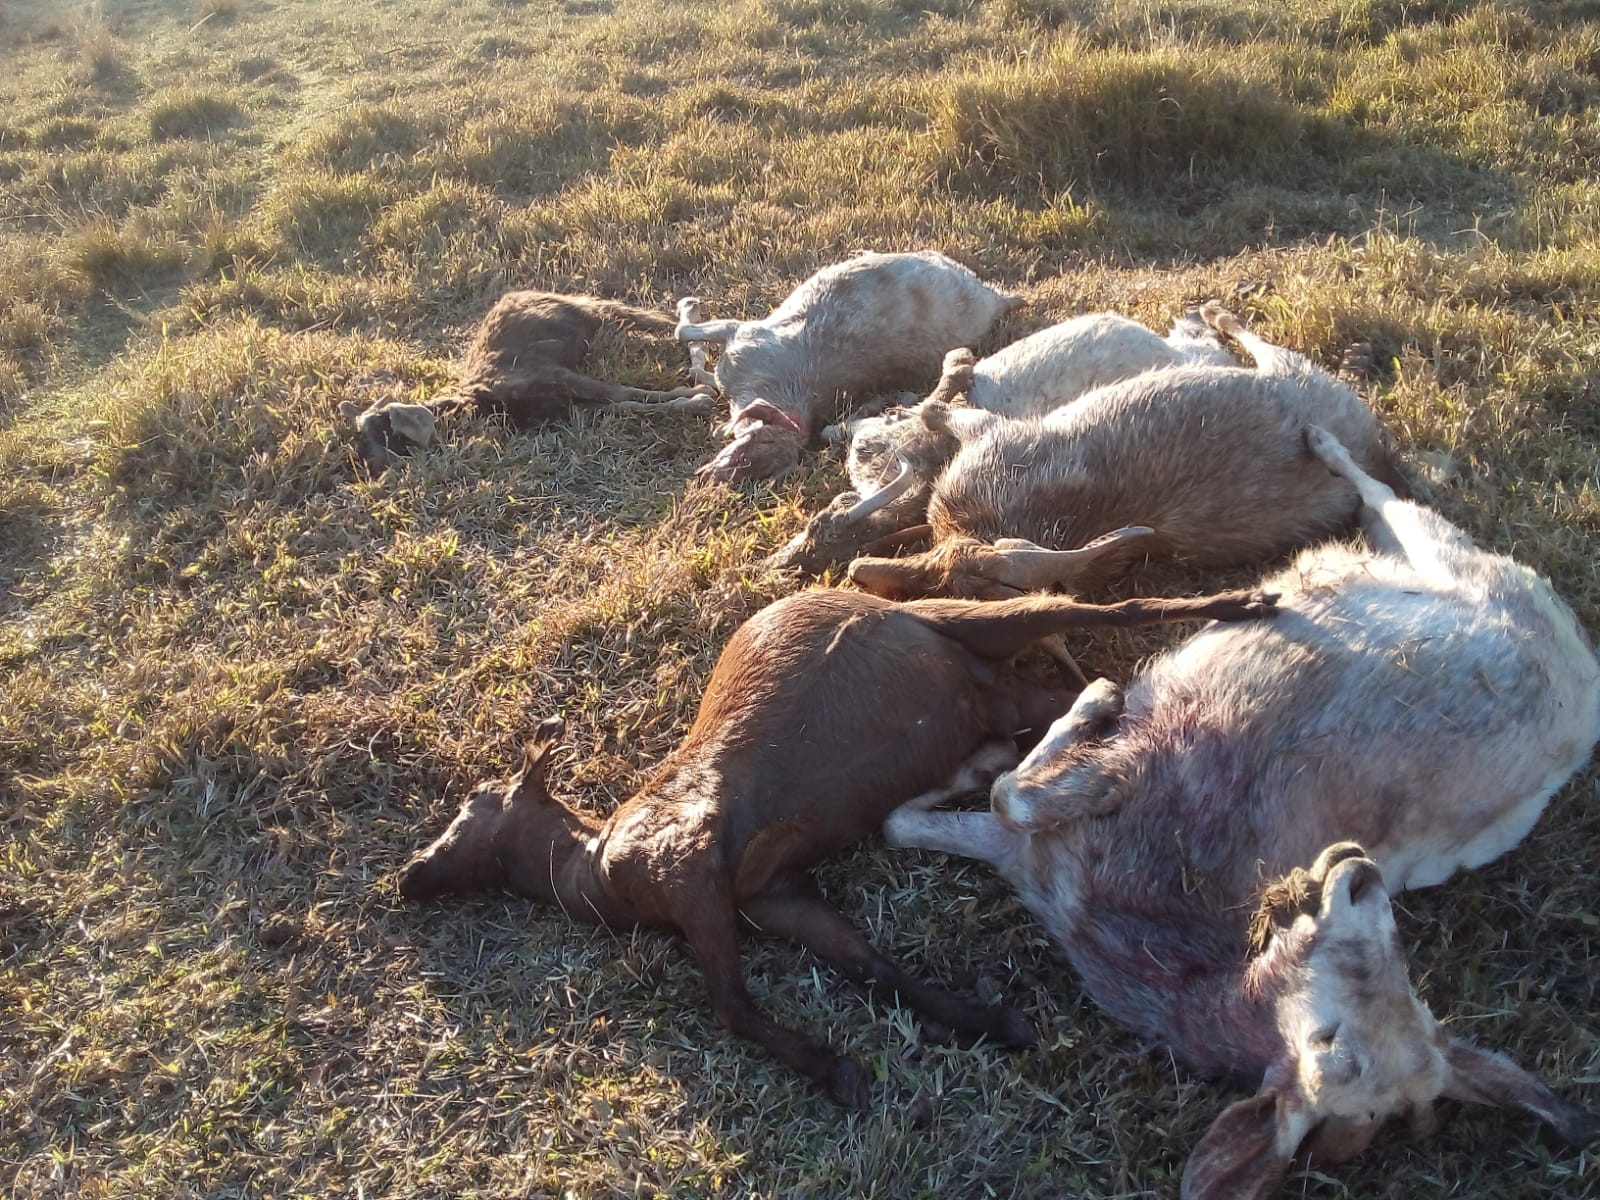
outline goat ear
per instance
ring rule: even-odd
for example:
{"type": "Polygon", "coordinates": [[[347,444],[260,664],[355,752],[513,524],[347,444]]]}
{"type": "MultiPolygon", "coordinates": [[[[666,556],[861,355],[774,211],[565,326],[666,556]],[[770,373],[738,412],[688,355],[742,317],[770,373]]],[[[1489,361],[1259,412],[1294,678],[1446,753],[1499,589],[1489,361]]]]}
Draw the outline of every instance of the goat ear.
{"type": "Polygon", "coordinates": [[[917,406],[916,411],[923,425],[928,429],[935,432],[949,433],[950,407],[948,402],[941,398],[929,398],[917,406]]]}
{"type": "Polygon", "coordinates": [[[1180,1200],[1263,1200],[1274,1192],[1286,1176],[1299,1144],[1312,1125],[1292,1091],[1270,1085],[1253,1097],[1230,1105],[1214,1122],[1189,1157],[1181,1185],[1180,1200]]]}
{"type": "Polygon", "coordinates": [[[426,446],[431,440],[436,424],[434,413],[424,404],[398,403],[387,406],[383,411],[389,416],[392,429],[418,446],[426,446]]]}
{"type": "Polygon", "coordinates": [[[564,733],[564,720],[558,716],[549,718],[541,722],[533,737],[525,744],[523,764],[515,779],[514,795],[521,796],[530,788],[536,788],[542,794],[552,751],[559,745],[564,733]]]}
{"type": "Polygon", "coordinates": [[[338,412],[344,419],[354,422],[367,411],[360,405],[353,401],[345,400],[339,403],[338,412]]]}
{"type": "Polygon", "coordinates": [[[919,586],[923,586],[926,573],[914,559],[898,559],[870,556],[861,556],[852,561],[847,570],[848,578],[864,590],[884,598],[900,600],[917,593],[919,586]]]}
{"type": "Polygon", "coordinates": [[[1600,1118],[1581,1107],[1564,1100],[1538,1079],[1503,1055],[1478,1047],[1462,1039],[1451,1038],[1445,1051],[1449,1075],[1443,1095],[1462,1101],[1519,1109],[1536,1117],[1547,1125],[1569,1146],[1581,1148],[1600,1136],[1600,1118]]]}

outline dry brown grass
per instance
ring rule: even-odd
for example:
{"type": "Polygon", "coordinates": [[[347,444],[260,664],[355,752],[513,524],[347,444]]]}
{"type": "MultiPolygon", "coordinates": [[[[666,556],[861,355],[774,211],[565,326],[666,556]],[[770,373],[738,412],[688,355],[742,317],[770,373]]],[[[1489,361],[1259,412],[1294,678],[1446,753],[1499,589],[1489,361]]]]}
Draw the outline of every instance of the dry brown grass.
{"type": "MultiPolygon", "coordinates": [[[[786,586],[756,566],[839,481],[832,461],[753,498],[685,483],[713,440],[703,421],[606,417],[531,436],[472,421],[376,482],[357,477],[335,409],[377,385],[422,397],[445,382],[459,337],[506,286],[584,289],[655,304],[693,290],[726,316],[759,312],[808,271],[858,248],[942,247],[1031,297],[1006,333],[1099,306],[1159,323],[1206,296],[1232,301],[1266,334],[1334,365],[1351,342],[1371,341],[1381,361],[1368,395],[1416,464],[1454,463],[1432,499],[1478,538],[1548,572],[1593,631],[1600,628],[1600,412],[1592,384],[1600,337],[1600,17],[1588,3],[1046,0],[742,0],[719,6],[616,0],[421,0],[408,4],[110,3],[68,20],[42,0],[7,0],[0,77],[0,921],[0,1195],[1153,1196],[1174,1194],[1186,1151],[1233,1092],[1186,1076],[1103,1020],[1006,888],[974,866],[869,845],[822,871],[824,887],[880,944],[925,976],[1023,1004],[1046,1033],[1034,1054],[937,1046],[905,1012],[867,1009],[826,970],[785,946],[751,946],[752,986],[771,1012],[844,1045],[879,1075],[870,1112],[844,1115],[715,1026],[691,961],[671,938],[603,934],[506,898],[403,907],[390,876],[478,778],[504,770],[541,715],[565,713],[572,747],[557,786],[596,811],[614,805],[677,740],[726,636],[786,586]]],[[[1422,993],[1448,1019],[1597,1106],[1600,784],[1592,770],[1560,795],[1528,843],[1497,866],[1404,901],[1400,919],[1422,993]]],[[[1427,1146],[1389,1137],[1353,1167],[1297,1177],[1285,1195],[1424,1197],[1600,1196],[1595,1159],[1550,1151],[1521,1119],[1468,1110],[1427,1146]]],[[[601,370],[664,386],[683,370],[676,348],[612,339],[596,354],[601,370]]],[[[1120,675],[1157,640],[1117,635],[1084,646],[1085,666],[1120,675]]],[[[1150,576],[1139,588],[1238,582],[1150,576]]]]}

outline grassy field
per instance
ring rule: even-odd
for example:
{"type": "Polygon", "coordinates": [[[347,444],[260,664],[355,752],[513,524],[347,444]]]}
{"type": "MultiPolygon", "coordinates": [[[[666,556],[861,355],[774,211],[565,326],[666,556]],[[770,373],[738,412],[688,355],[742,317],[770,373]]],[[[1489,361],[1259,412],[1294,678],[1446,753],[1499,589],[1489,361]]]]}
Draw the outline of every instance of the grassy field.
{"type": "MultiPolygon", "coordinates": [[[[530,436],[471,421],[375,482],[357,474],[337,403],[389,391],[422,398],[445,382],[465,330],[510,285],[582,290],[663,306],[693,291],[716,317],[759,314],[809,271],[859,249],[940,248],[1030,298],[1007,335],[1103,306],[1164,325],[1184,305],[1219,296],[1271,337],[1335,367],[1353,342],[1373,349],[1362,390],[1392,429],[1421,491],[1480,540],[1549,573],[1592,631],[1600,630],[1600,402],[1600,3],[1443,0],[737,0],[712,6],[627,0],[112,0],[90,6],[0,1],[0,1115],[0,1193],[8,1197],[571,1196],[1173,1196],[1188,1149],[1235,1092],[1189,1077],[1099,1016],[1040,930],[984,869],[871,845],[821,872],[827,892],[920,975],[1023,1005],[1045,1033],[1031,1054],[935,1045],[909,1013],[866,1006],[827,969],[786,946],[751,946],[752,989],[773,1014],[844,1045],[878,1074],[871,1111],[846,1115],[716,1027],[688,954],[669,937],[606,935],[513,899],[403,906],[392,874],[480,778],[509,770],[539,717],[564,713],[571,743],[555,787],[596,811],[619,802],[685,729],[719,648],[740,621],[793,586],[758,565],[840,481],[833,461],[751,496],[685,482],[715,441],[704,419],[618,415],[530,436]]],[[[1503,862],[1398,906],[1420,991],[1453,1028],[1514,1055],[1570,1096],[1600,1108],[1599,782],[1593,769],[1562,792],[1526,844],[1503,862]]],[[[1600,1196],[1597,1158],[1551,1151],[1527,1120],[1469,1109],[1425,1146],[1389,1134],[1355,1167],[1296,1175],[1286,1196],[1600,1196]]],[[[682,382],[679,349],[617,339],[597,355],[603,371],[641,385],[682,382]]],[[[1121,676],[1159,641],[1118,636],[1083,645],[1085,666],[1121,676]]],[[[1239,582],[1144,576],[1135,589],[1239,582]]]]}

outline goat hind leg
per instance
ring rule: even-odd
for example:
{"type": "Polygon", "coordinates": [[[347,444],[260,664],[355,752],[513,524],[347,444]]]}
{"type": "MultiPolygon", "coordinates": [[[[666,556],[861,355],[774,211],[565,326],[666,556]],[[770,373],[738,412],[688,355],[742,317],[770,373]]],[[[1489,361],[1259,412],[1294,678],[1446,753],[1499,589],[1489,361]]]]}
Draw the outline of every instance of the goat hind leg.
{"type": "Polygon", "coordinates": [[[870,944],[865,937],[822,897],[808,877],[787,877],[776,881],[762,894],[746,901],[742,906],[746,917],[766,934],[792,939],[834,966],[872,995],[891,994],[918,1012],[968,1038],[984,1037],[1002,1045],[1020,1047],[1033,1045],[1037,1038],[1030,1022],[1017,1010],[1001,1005],[987,1007],[917,981],[870,944]]]}
{"type": "Polygon", "coordinates": [[[667,391],[649,391],[642,393],[643,398],[612,401],[603,407],[613,411],[629,411],[650,412],[673,411],[687,412],[695,415],[710,416],[715,410],[715,399],[711,394],[700,388],[684,388],[667,391]]]}
{"type": "Polygon", "coordinates": [[[1304,435],[1309,450],[1329,469],[1353,485],[1362,503],[1361,523],[1371,543],[1381,552],[1403,558],[1419,569],[1437,568],[1452,573],[1463,554],[1474,555],[1478,552],[1467,535],[1432,510],[1398,497],[1392,488],[1361,469],[1339,439],[1320,426],[1308,425],[1304,435]]]}
{"type": "Polygon", "coordinates": [[[597,379],[579,372],[561,369],[552,372],[552,381],[565,388],[575,405],[587,408],[608,408],[628,411],[674,409],[710,413],[713,399],[702,388],[677,388],[669,390],[644,389],[597,379]]]}
{"type": "Polygon", "coordinates": [[[735,909],[725,888],[708,879],[708,886],[672,905],[674,921],[688,941],[703,971],[714,1011],[721,1022],[736,1035],[757,1044],[793,1070],[823,1087],[835,1101],[848,1108],[865,1107],[868,1079],[862,1068],[851,1057],[836,1054],[828,1045],[787,1028],[760,1012],[745,985],[739,953],[739,933],[735,909]]]}
{"type": "Polygon", "coordinates": [[[1218,302],[1211,301],[1202,308],[1202,316],[1211,328],[1233,338],[1252,358],[1260,375],[1272,377],[1289,377],[1306,371],[1319,370],[1304,355],[1269,342],[1252,332],[1231,312],[1221,306],[1218,302]]]}

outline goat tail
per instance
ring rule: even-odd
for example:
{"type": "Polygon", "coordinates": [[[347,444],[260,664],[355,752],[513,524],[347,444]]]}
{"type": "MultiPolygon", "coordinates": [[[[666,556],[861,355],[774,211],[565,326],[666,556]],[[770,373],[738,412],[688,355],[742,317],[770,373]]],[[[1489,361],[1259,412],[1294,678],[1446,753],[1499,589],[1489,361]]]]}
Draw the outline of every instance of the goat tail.
{"type": "Polygon", "coordinates": [[[1208,619],[1235,621],[1271,616],[1276,612],[1276,596],[1252,588],[1193,598],[1142,598],[1104,605],[1087,604],[1065,596],[1026,596],[995,602],[936,599],[910,602],[903,606],[938,632],[953,639],[981,657],[996,661],[1006,659],[1045,637],[1075,628],[1095,626],[1128,627],[1173,621],[1208,619]]]}

